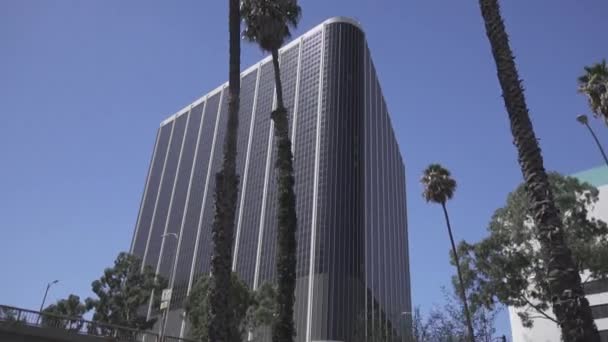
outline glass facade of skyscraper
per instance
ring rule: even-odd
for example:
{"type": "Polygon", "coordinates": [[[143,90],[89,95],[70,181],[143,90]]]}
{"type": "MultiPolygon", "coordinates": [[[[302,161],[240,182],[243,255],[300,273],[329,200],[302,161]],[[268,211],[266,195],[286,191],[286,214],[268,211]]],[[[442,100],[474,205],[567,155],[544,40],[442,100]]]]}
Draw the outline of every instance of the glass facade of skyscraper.
{"type": "MultiPolygon", "coordinates": [[[[367,336],[382,334],[389,341],[408,341],[411,313],[404,165],[363,32],[358,24],[347,18],[332,18],[286,45],[280,52],[281,75],[293,146],[298,223],[297,238],[296,341],[365,341],[367,336]]],[[[159,128],[130,251],[167,278],[175,267],[174,292],[166,331],[168,335],[187,336],[188,324],[181,308],[194,282],[210,270],[211,242],[215,177],[221,165],[227,114],[227,83],[164,121],[159,128]],[[181,238],[162,237],[165,233],[176,233],[181,238]]],[[[271,60],[267,58],[242,73],[238,144],[237,171],[240,176],[233,259],[233,269],[253,290],[266,282],[275,282],[276,224],[277,197],[274,166],[276,151],[270,114],[275,105],[274,75],[271,60]]],[[[149,315],[155,315],[158,309],[149,307],[149,315]]],[[[262,341],[268,337],[261,331],[262,341]]]]}

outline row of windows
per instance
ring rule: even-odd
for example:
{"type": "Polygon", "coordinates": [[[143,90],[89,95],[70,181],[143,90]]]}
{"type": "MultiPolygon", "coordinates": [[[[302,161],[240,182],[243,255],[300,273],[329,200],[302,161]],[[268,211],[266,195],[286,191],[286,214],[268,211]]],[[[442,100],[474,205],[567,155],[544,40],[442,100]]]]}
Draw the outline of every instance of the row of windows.
{"type": "Polygon", "coordinates": [[[601,304],[603,305],[599,305],[591,306],[592,316],[593,314],[594,319],[608,318],[608,304],[601,304]]]}
{"type": "MultiPolygon", "coordinates": [[[[265,220],[265,224],[263,240],[261,247],[260,274],[259,285],[274,280],[276,275],[275,259],[276,249],[276,235],[277,225],[276,214],[277,202],[276,173],[275,164],[277,156],[277,152],[276,143],[273,143],[272,149],[271,162],[268,176],[268,184],[265,220]]],[[[284,52],[280,57],[281,76],[283,88],[284,104],[287,110],[289,123],[292,123],[293,112],[294,108],[293,106],[295,93],[297,73],[299,45],[284,52]]],[[[291,133],[291,124],[289,130],[291,133]]]]}
{"type": "MultiPolygon", "coordinates": [[[[182,222],[187,193],[190,181],[190,177],[194,159],[194,155],[199,134],[200,125],[202,121],[202,115],[203,105],[199,104],[188,113],[188,119],[186,132],[180,154],[181,158],[178,163],[177,179],[175,180],[173,192],[174,194],[170,204],[169,214],[167,218],[165,229],[165,233],[172,233],[179,234],[182,226],[182,222]]],[[[178,252],[178,241],[169,238],[162,242],[160,264],[158,273],[167,276],[170,272],[178,252]]]]}
{"type": "Polygon", "coordinates": [[[356,149],[361,146],[350,140],[356,133],[362,106],[357,104],[363,96],[352,96],[358,92],[347,83],[348,76],[356,71],[357,65],[356,57],[358,53],[356,43],[355,30],[349,25],[336,25],[326,29],[327,42],[324,84],[324,114],[322,118],[322,135],[321,139],[323,155],[320,172],[319,187],[319,224],[317,230],[316,270],[327,282],[314,293],[327,306],[323,309],[315,307],[315,312],[320,312],[318,321],[314,324],[320,326],[320,331],[327,330],[327,336],[314,336],[338,340],[352,340],[352,332],[357,323],[356,316],[363,310],[362,301],[364,293],[361,286],[352,286],[358,283],[359,276],[356,272],[363,246],[357,247],[362,228],[361,220],[356,218],[361,212],[358,208],[359,189],[357,168],[353,166],[352,158],[356,149]]]}
{"type": "Polygon", "coordinates": [[[255,271],[261,214],[267,154],[270,130],[270,113],[272,109],[274,90],[274,73],[272,63],[266,63],[261,67],[255,115],[256,115],[252,141],[251,151],[246,190],[243,194],[245,206],[243,210],[241,226],[241,235],[237,259],[237,271],[241,277],[249,286],[253,287],[255,271]]]}
{"type": "Polygon", "coordinates": [[[210,266],[210,261],[212,253],[212,236],[211,232],[214,214],[214,200],[216,191],[216,174],[220,171],[222,166],[224,142],[226,133],[228,115],[227,110],[228,96],[226,87],[222,92],[215,136],[215,143],[213,147],[213,158],[208,170],[207,189],[202,215],[199,224],[200,236],[198,248],[195,252],[195,258],[193,262],[195,266],[193,279],[197,279],[202,275],[208,274],[211,271],[210,266]]]}
{"type": "Polygon", "coordinates": [[[591,295],[601,293],[608,292],[608,279],[598,279],[600,280],[595,280],[587,282],[583,284],[584,293],[587,295],[591,295]]]}
{"type": "Polygon", "coordinates": [[[189,195],[185,207],[185,215],[182,229],[180,250],[178,252],[178,262],[175,276],[176,280],[175,297],[175,302],[179,303],[186,298],[188,286],[191,280],[191,273],[192,265],[196,244],[200,237],[199,226],[199,222],[201,207],[203,200],[208,171],[208,165],[212,144],[208,142],[213,139],[217,120],[217,114],[221,93],[217,93],[211,97],[204,103],[203,110],[202,124],[195,153],[194,169],[191,178],[192,178],[189,190],[189,195]]]}
{"type": "Polygon", "coordinates": [[[374,325],[379,323],[391,334],[393,329],[397,329],[403,338],[407,324],[401,312],[410,311],[409,296],[409,279],[407,261],[407,244],[405,206],[405,189],[403,168],[397,144],[392,130],[388,113],[368,50],[366,50],[366,113],[365,156],[366,175],[365,179],[366,203],[365,207],[366,219],[366,282],[373,298],[367,300],[367,310],[370,315],[374,325]],[[374,304],[376,300],[381,304],[377,309],[374,304]]]}
{"type": "Polygon", "coordinates": [[[322,41],[322,32],[318,33],[305,39],[302,45],[301,67],[297,104],[298,108],[295,137],[294,154],[294,166],[296,183],[294,188],[296,196],[296,211],[298,216],[297,245],[297,257],[296,274],[300,277],[296,291],[296,329],[300,332],[296,341],[303,341],[306,334],[307,325],[308,289],[308,277],[310,258],[310,231],[312,218],[313,188],[313,182],[312,175],[314,174],[316,125],[318,110],[316,99],[319,95],[319,78],[322,41]]]}
{"type": "Polygon", "coordinates": [[[151,164],[138,219],[137,222],[135,235],[132,248],[132,253],[143,258],[148,240],[148,237],[150,232],[149,228],[153,213],[163,169],[165,156],[168,147],[174,121],[162,127],[159,131],[155,148],[155,152],[151,164]]]}
{"type": "MultiPolygon", "coordinates": [[[[365,44],[362,33],[350,25],[328,25],[323,41],[321,32],[311,35],[282,54],[281,66],[285,100],[295,132],[294,157],[298,222],[296,313],[297,341],[303,340],[307,328],[308,282],[313,204],[315,155],[320,154],[317,234],[314,271],[313,339],[340,336],[347,340],[355,330],[358,315],[366,310],[375,313],[385,327],[397,326],[394,315],[405,306],[408,279],[402,270],[407,262],[405,216],[398,207],[405,203],[401,158],[390,125],[390,121],[374,72],[363,74],[365,44]],[[319,78],[322,57],[324,66],[322,73],[323,96],[319,98],[319,78]],[[321,131],[321,151],[316,150],[317,130],[321,131]],[[366,87],[365,96],[352,96],[363,91],[363,84],[373,84],[373,89],[366,87]],[[323,115],[317,122],[319,99],[323,115]],[[374,107],[364,106],[364,102],[374,102],[374,107]],[[371,144],[374,151],[363,150],[371,144]],[[363,216],[369,210],[371,217],[363,216]],[[364,302],[375,303],[366,307],[364,302]]],[[[156,267],[162,245],[161,232],[182,232],[182,241],[178,253],[174,305],[180,306],[192,281],[209,271],[215,176],[221,166],[227,115],[227,91],[223,90],[183,115],[160,127],[133,245],[134,254],[146,255],[146,262],[156,267]]],[[[268,143],[273,139],[270,129],[270,112],[273,106],[274,82],[272,63],[265,63],[260,70],[246,75],[242,80],[237,164],[241,187],[247,182],[246,188],[239,196],[237,215],[243,202],[236,258],[237,271],[246,283],[253,285],[256,266],[259,267],[259,284],[275,278],[276,198],[274,164],[267,174],[268,143]],[[247,171],[245,167],[250,128],[253,129],[247,171]],[[262,205],[265,181],[268,185],[264,211],[262,205]],[[261,252],[257,243],[260,236],[264,239],[261,252]],[[259,252],[262,260],[256,265],[259,252]]],[[[169,273],[175,247],[168,239],[162,249],[160,273],[169,273]]],[[[274,163],[274,146],[269,161],[274,163]]]]}
{"type": "Polygon", "coordinates": [[[183,115],[178,117],[174,125],[168,152],[165,158],[163,172],[159,191],[153,214],[148,245],[144,257],[144,263],[151,266],[156,270],[159,257],[162,237],[161,237],[164,232],[165,225],[172,193],[174,181],[175,180],[178,161],[186,125],[189,115],[183,115]]]}

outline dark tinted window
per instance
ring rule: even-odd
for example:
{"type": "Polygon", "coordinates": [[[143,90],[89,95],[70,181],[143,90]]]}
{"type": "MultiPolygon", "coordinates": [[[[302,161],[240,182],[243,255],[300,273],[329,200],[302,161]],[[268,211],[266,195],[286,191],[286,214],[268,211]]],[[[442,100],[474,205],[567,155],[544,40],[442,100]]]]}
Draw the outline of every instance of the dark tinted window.
{"type": "Polygon", "coordinates": [[[150,225],[152,218],[160,184],[161,177],[163,170],[164,162],[168,147],[173,125],[172,122],[161,127],[159,132],[153,157],[150,167],[147,183],[142,201],[138,222],[136,229],[136,235],[134,238],[132,253],[141,258],[143,258],[148,240],[150,229],[150,225]]]}
{"type": "Polygon", "coordinates": [[[608,279],[602,279],[600,280],[596,280],[588,282],[583,284],[584,291],[586,295],[598,294],[599,293],[608,292],[608,279]]]}
{"type": "Polygon", "coordinates": [[[604,330],[599,332],[600,336],[600,342],[608,342],[608,330],[604,330]]]}
{"type": "Polygon", "coordinates": [[[596,319],[607,318],[608,316],[608,304],[603,304],[601,305],[591,306],[592,314],[595,320],[596,319]]]}

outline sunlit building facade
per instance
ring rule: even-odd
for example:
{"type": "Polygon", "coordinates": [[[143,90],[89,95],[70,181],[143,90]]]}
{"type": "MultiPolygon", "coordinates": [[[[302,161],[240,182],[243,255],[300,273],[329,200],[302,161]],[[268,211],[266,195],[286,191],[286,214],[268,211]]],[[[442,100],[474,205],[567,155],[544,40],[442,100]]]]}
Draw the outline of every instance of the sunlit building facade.
{"type": "MultiPolygon", "coordinates": [[[[362,29],[358,23],[346,18],[331,18],[283,47],[280,52],[280,67],[293,144],[298,223],[297,240],[297,278],[295,311],[296,341],[366,341],[365,335],[382,333],[390,341],[409,341],[410,317],[411,308],[404,164],[362,29]]],[[[174,290],[166,332],[170,336],[188,336],[188,321],[183,314],[183,304],[197,278],[210,272],[211,245],[215,176],[221,165],[227,116],[227,84],[224,84],[162,122],[158,132],[130,251],[166,277],[175,269],[174,290]],[[180,238],[160,237],[173,232],[180,238]]],[[[266,58],[241,73],[240,121],[239,125],[237,171],[240,176],[233,259],[233,270],[253,289],[276,278],[275,261],[277,197],[274,168],[276,153],[270,114],[275,105],[274,73],[271,60],[266,58]]],[[[158,309],[150,307],[149,314],[155,315],[158,309]]]]}

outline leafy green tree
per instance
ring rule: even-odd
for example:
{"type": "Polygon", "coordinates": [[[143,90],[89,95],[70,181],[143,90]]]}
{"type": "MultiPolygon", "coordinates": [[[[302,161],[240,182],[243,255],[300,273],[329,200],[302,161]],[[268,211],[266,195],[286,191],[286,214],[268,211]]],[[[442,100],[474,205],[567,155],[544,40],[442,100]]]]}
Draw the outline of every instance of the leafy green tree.
{"type": "Polygon", "coordinates": [[[270,327],[275,324],[278,316],[277,299],[277,292],[275,286],[269,283],[265,283],[252,293],[252,302],[247,311],[247,315],[246,319],[248,330],[253,332],[260,327],[270,327]]]}
{"type": "Polygon", "coordinates": [[[446,313],[441,310],[436,308],[430,311],[426,317],[422,314],[419,308],[416,308],[414,312],[412,325],[413,335],[413,342],[463,342],[467,341],[467,330],[466,325],[462,326],[460,321],[455,321],[446,313]]]}
{"type": "Polygon", "coordinates": [[[430,326],[428,320],[424,316],[420,308],[421,307],[415,307],[412,316],[412,336],[413,342],[429,342],[430,337],[430,326]]]}
{"type": "MultiPolygon", "coordinates": [[[[95,310],[92,320],[96,322],[111,324],[141,330],[148,330],[155,324],[155,319],[147,320],[142,308],[146,308],[153,293],[160,293],[167,283],[162,277],[156,275],[150,266],[141,267],[141,260],[136,256],[123,252],[118,255],[113,267],[105,269],[102,277],[92,283],[92,290],[98,298],[86,298],[86,308],[95,310]]],[[[153,305],[158,308],[160,296],[156,295],[153,305]]]]}
{"type": "Polygon", "coordinates": [[[0,306],[0,320],[5,321],[15,321],[17,318],[18,314],[17,309],[15,309],[7,307],[0,306]]]}
{"type": "Polygon", "coordinates": [[[245,23],[244,37],[258,44],[262,50],[271,52],[274,69],[277,108],[272,112],[271,117],[274,123],[274,134],[277,140],[277,157],[275,167],[277,171],[278,197],[277,224],[277,256],[276,260],[278,289],[277,290],[278,317],[273,326],[272,333],[274,342],[281,342],[292,341],[295,333],[293,308],[295,301],[296,261],[296,232],[297,228],[296,201],[294,190],[293,159],[290,140],[287,113],[284,103],[279,64],[279,55],[278,50],[291,35],[290,27],[296,27],[302,12],[296,0],[242,0],[242,13],[245,23]]]}
{"type": "MultiPolygon", "coordinates": [[[[489,308],[479,304],[475,301],[474,274],[471,270],[461,266],[462,282],[457,276],[452,276],[452,291],[442,288],[445,302],[440,306],[433,308],[427,315],[423,315],[419,307],[415,308],[412,317],[412,336],[414,342],[434,342],[438,341],[455,342],[462,342],[467,341],[469,336],[466,315],[461,293],[461,284],[463,284],[467,296],[473,329],[475,333],[475,340],[479,342],[494,342],[498,340],[495,327],[495,318],[499,311],[496,307],[489,308]]],[[[451,263],[456,266],[455,254],[451,250],[450,255],[451,263]]],[[[463,259],[459,251],[459,260],[463,259]]]]}
{"type": "MultiPolygon", "coordinates": [[[[460,340],[466,341],[467,331],[467,322],[464,313],[464,309],[462,301],[456,287],[458,281],[454,276],[453,281],[454,288],[451,293],[444,289],[445,305],[439,310],[434,310],[433,315],[440,321],[446,322],[446,326],[452,326],[455,335],[460,337],[460,340]]],[[[495,324],[495,318],[499,311],[497,308],[490,309],[480,305],[473,305],[469,306],[473,328],[475,335],[475,340],[479,342],[492,342],[497,338],[493,335],[496,333],[495,324]]],[[[465,286],[468,290],[468,301],[471,302],[471,293],[472,293],[465,277],[465,286]]]]}
{"type": "Polygon", "coordinates": [[[209,313],[211,322],[208,333],[211,341],[218,342],[225,342],[228,338],[228,332],[234,330],[234,318],[229,310],[227,310],[231,283],[231,270],[232,248],[239,177],[236,172],[237,138],[239,118],[238,119],[240,91],[240,25],[241,21],[239,0],[229,0],[229,55],[228,116],[227,129],[224,144],[224,152],[222,168],[216,175],[215,198],[215,214],[212,229],[213,253],[211,259],[211,267],[212,281],[209,285],[211,294],[209,305],[209,313]]]}
{"type": "MultiPolygon", "coordinates": [[[[434,342],[439,341],[452,342],[462,342],[467,341],[468,332],[467,323],[460,295],[455,292],[450,293],[444,288],[445,303],[441,306],[432,309],[427,316],[423,315],[418,307],[414,311],[412,321],[412,333],[414,342],[434,342]]],[[[495,330],[495,318],[498,312],[497,310],[490,310],[482,306],[471,305],[472,324],[474,328],[476,341],[485,342],[492,342],[496,341],[495,330]]],[[[455,287],[453,291],[458,291],[455,287]]]]}
{"type": "MultiPolygon", "coordinates": [[[[248,331],[254,332],[257,328],[265,326],[270,326],[276,318],[276,291],[271,285],[267,284],[262,285],[257,291],[252,292],[243,281],[241,281],[236,273],[232,273],[231,283],[231,291],[228,296],[229,302],[227,309],[230,311],[235,323],[232,329],[228,334],[228,342],[241,342],[248,331]]],[[[199,341],[206,342],[210,341],[209,333],[209,326],[211,323],[209,315],[210,291],[210,286],[211,278],[208,276],[201,276],[193,287],[191,292],[186,301],[185,310],[188,318],[192,326],[191,331],[192,336],[199,341]]]]}
{"type": "Polygon", "coordinates": [[[41,312],[43,313],[42,320],[42,324],[46,326],[59,327],[69,330],[79,331],[83,326],[82,317],[87,311],[86,306],[80,301],[80,297],[76,295],[70,294],[67,299],[60,300],[55,304],[50,305],[41,312]]]}
{"type": "MultiPolygon", "coordinates": [[[[190,322],[192,326],[191,333],[197,340],[204,342],[211,341],[210,330],[210,325],[214,323],[211,320],[209,308],[212,294],[211,289],[212,278],[206,275],[200,277],[192,288],[189,296],[186,301],[185,310],[190,322]]],[[[248,310],[252,304],[253,300],[252,295],[246,284],[239,279],[238,275],[232,272],[231,279],[230,293],[228,293],[228,304],[225,310],[230,311],[230,315],[234,320],[234,324],[230,325],[231,329],[227,334],[227,342],[240,342],[246,331],[246,324],[245,320],[248,310]]]]}
{"type": "MultiPolygon", "coordinates": [[[[534,319],[549,319],[557,324],[562,323],[549,313],[552,301],[549,281],[546,276],[546,262],[537,240],[538,226],[534,223],[532,210],[525,189],[524,183],[508,196],[505,206],[496,210],[488,227],[489,236],[478,243],[472,244],[462,242],[459,246],[463,271],[468,277],[475,294],[472,302],[491,308],[499,303],[523,309],[518,314],[524,326],[532,327],[534,319]]],[[[590,217],[588,211],[598,202],[598,190],[592,186],[571,177],[565,177],[557,173],[549,173],[549,181],[564,232],[564,240],[572,251],[572,256],[577,269],[588,271],[589,276],[586,280],[608,277],[608,225],[601,221],[590,217]]]]}
{"type": "Polygon", "coordinates": [[[424,187],[423,196],[427,202],[439,203],[442,207],[452,248],[453,254],[456,259],[455,267],[456,266],[459,282],[458,288],[461,296],[469,334],[471,342],[475,341],[475,335],[472,324],[470,312],[468,307],[467,298],[459,262],[448,213],[446,206],[446,202],[453,197],[454,192],[456,188],[456,182],[451,176],[450,171],[437,164],[430,164],[424,172],[421,181],[424,187]]]}
{"type": "Polygon", "coordinates": [[[0,321],[5,323],[12,324],[27,324],[27,317],[19,317],[19,309],[15,308],[0,306],[0,321]]]}
{"type": "Polygon", "coordinates": [[[602,60],[600,63],[596,63],[590,66],[584,66],[584,74],[578,78],[578,91],[587,96],[590,108],[596,117],[602,118],[608,126],[608,67],[606,64],[606,60],[602,60]]]}
{"type": "Polygon", "coordinates": [[[550,187],[541,152],[529,115],[523,90],[500,11],[498,0],[479,0],[480,7],[486,31],[496,66],[497,74],[503,95],[503,99],[509,116],[514,143],[517,148],[521,168],[534,219],[537,226],[537,237],[544,255],[547,282],[553,301],[553,311],[561,323],[562,335],[566,342],[599,342],[599,337],[588,302],[584,295],[578,270],[565,240],[563,229],[550,187]]]}

